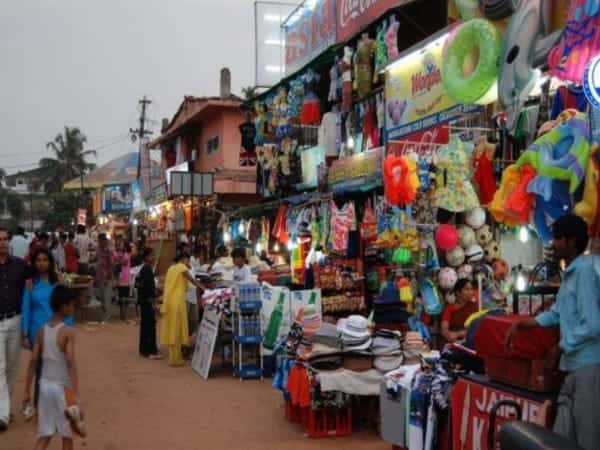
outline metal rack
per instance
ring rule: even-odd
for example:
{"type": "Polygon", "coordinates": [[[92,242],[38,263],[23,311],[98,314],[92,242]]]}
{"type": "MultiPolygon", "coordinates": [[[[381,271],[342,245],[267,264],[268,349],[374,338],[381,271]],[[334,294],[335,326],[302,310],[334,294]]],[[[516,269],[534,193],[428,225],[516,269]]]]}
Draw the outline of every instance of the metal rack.
{"type": "Polygon", "coordinates": [[[260,295],[260,283],[241,283],[236,286],[235,293],[235,300],[233,310],[233,343],[232,347],[233,367],[233,374],[241,380],[250,379],[263,379],[263,363],[262,344],[263,340],[261,318],[262,303],[260,295]],[[252,353],[255,358],[254,362],[245,360],[246,353],[252,353]]]}

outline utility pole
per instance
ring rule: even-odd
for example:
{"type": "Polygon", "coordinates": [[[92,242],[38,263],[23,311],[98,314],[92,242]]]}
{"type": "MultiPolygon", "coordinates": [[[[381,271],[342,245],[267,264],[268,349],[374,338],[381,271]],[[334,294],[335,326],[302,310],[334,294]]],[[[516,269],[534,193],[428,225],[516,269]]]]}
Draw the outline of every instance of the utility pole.
{"type": "Polygon", "coordinates": [[[147,119],[146,115],[147,111],[147,106],[153,102],[145,96],[138,102],[141,106],[141,110],[139,122],[139,128],[135,129],[130,129],[130,133],[132,134],[132,140],[138,139],[139,141],[138,177],[142,179],[142,183],[145,193],[149,193],[150,187],[150,159],[148,151],[145,147],[145,137],[151,135],[152,131],[146,129],[146,123],[147,119]]]}

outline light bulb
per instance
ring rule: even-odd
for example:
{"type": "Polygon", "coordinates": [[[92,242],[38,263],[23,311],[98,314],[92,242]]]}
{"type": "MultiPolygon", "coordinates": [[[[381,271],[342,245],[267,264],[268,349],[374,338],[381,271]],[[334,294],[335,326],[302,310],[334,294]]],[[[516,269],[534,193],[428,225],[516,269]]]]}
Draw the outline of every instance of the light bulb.
{"type": "Polygon", "coordinates": [[[138,225],[138,220],[136,219],[133,220],[133,225],[136,226],[138,225]]]}
{"type": "Polygon", "coordinates": [[[225,231],[223,235],[223,241],[224,243],[228,243],[231,239],[229,232],[225,231]]]}
{"type": "Polygon", "coordinates": [[[259,242],[258,242],[255,247],[256,253],[259,254],[262,252],[263,247],[261,243],[259,242]]]}
{"type": "Polygon", "coordinates": [[[287,248],[290,252],[291,251],[294,249],[294,244],[292,240],[289,240],[287,243],[287,248]]]}
{"type": "Polygon", "coordinates": [[[349,136],[347,140],[347,146],[349,149],[353,149],[355,144],[354,139],[352,136],[349,136]]]}
{"type": "Polygon", "coordinates": [[[529,238],[529,232],[526,226],[522,226],[519,231],[519,240],[523,243],[524,243],[528,242],[529,238]]]}
{"type": "Polygon", "coordinates": [[[279,252],[280,248],[279,249],[279,244],[277,243],[275,243],[273,249],[273,250],[275,253],[279,252]]]}
{"type": "Polygon", "coordinates": [[[245,228],[243,222],[240,222],[239,226],[238,227],[238,231],[240,235],[243,235],[245,231],[245,228]]]}
{"type": "Polygon", "coordinates": [[[517,291],[521,292],[525,291],[526,287],[526,281],[525,276],[521,273],[518,274],[516,281],[516,287],[517,291]]]}

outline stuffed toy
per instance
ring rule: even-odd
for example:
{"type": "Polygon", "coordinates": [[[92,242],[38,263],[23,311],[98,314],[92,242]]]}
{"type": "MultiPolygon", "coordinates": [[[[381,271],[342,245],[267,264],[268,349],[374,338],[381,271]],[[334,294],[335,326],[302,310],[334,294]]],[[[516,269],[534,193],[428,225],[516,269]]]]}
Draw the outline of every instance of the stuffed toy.
{"type": "Polygon", "coordinates": [[[493,240],[493,234],[489,226],[485,225],[479,229],[475,232],[476,239],[478,244],[482,247],[484,247],[490,242],[493,240]]]}
{"type": "Polygon", "coordinates": [[[507,166],[503,173],[501,182],[499,187],[495,194],[493,199],[489,206],[489,210],[494,219],[498,222],[506,224],[508,226],[513,226],[517,225],[516,219],[512,216],[506,213],[504,206],[506,200],[512,192],[514,192],[519,184],[521,178],[519,168],[514,164],[507,166]]]}
{"type": "Polygon", "coordinates": [[[487,263],[491,263],[495,260],[502,257],[500,245],[495,241],[490,241],[485,248],[484,253],[484,259],[487,263]]]}

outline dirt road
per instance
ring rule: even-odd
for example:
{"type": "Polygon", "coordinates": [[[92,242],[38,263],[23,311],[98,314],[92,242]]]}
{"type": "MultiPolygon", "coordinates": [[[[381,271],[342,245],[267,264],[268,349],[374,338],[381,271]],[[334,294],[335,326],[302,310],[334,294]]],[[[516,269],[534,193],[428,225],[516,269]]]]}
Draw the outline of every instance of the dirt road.
{"type": "MultiPolygon", "coordinates": [[[[217,370],[208,381],[201,380],[190,368],[170,369],[164,361],[151,361],[139,358],[136,351],[138,328],[134,325],[113,324],[102,327],[80,327],[78,331],[78,355],[83,398],[90,436],[84,441],[76,440],[76,448],[86,448],[92,450],[255,450],[302,450],[306,449],[369,450],[387,450],[391,448],[372,432],[359,433],[347,438],[312,440],[304,437],[299,425],[288,423],[283,416],[281,395],[270,386],[270,380],[241,382],[233,378],[228,371],[217,370]]],[[[15,422],[5,434],[0,435],[0,450],[30,450],[35,440],[35,425],[25,424],[17,413],[15,422]]],[[[18,412],[22,394],[25,368],[25,356],[24,352],[13,410],[18,412]]],[[[55,439],[50,448],[60,449],[59,441],[55,439]]]]}

